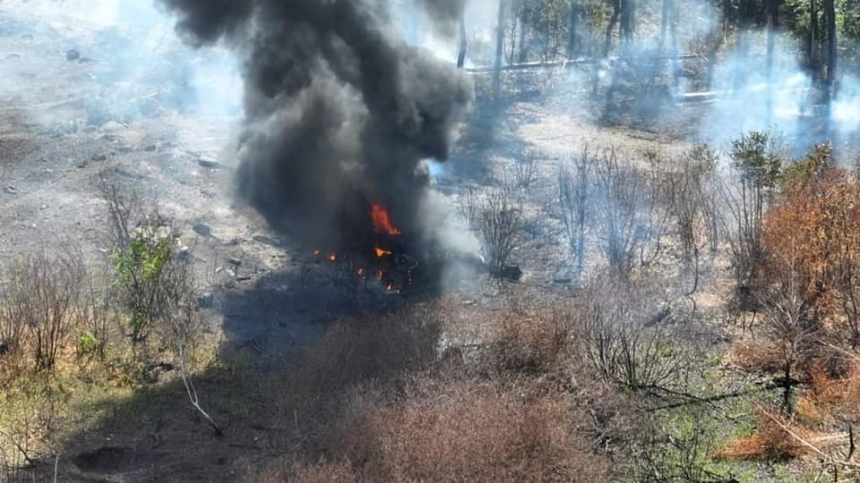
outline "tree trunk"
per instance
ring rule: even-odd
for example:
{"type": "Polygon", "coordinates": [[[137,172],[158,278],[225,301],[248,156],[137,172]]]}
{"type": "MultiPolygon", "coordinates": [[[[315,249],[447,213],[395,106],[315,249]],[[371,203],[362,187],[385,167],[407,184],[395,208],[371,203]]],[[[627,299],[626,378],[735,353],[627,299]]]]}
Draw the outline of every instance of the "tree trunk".
{"type": "Polygon", "coordinates": [[[810,38],[808,47],[809,51],[809,60],[810,68],[813,74],[813,81],[817,83],[820,75],[819,54],[819,41],[820,37],[819,30],[818,5],[817,0],[810,0],[810,38]]]}
{"type": "Polygon", "coordinates": [[[603,57],[608,57],[611,50],[612,40],[612,34],[616,25],[617,25],[621,11],[621,2],[625,0],[613,0],[613,12],[606,29],[603,57]]]}
{"type": "Polygon", "coordinates": [[[678,18],[674,0],[665,0],[669,5],[669,13],[670,17],[669,22],[669,35],[671,48],[672,66],[673,88],[676,90],[679,84],[681,70],[680,65],[677,29],[678,18]]]}
{"type": "Polygon", "coordinates": [[[824,6],[826,21],[828,49],[828,57],[826,77],[824,88],[824,98],[826,111],[825,118],[826,135],[830,135],[831,104],[835,94],[834,89],[837,64],[837,40],[836,25],[835,4],[834,0],[824,0],[824,6]]]}
{"type": "Polygon", "coordinates": [[[624,44],[629,45],[633,39],[633,36],[635,28],[635,9],[636,7],[635,0],[621,0],[621,10],[620,27],[622,40],[624,44]]]}
{"type": "Polygon", "coordinates": [[[498,17],[497,22],[496,35],[495,70],[493,86],[494,84],[494,96],[497,101],[500,98],[501,84],[501,74],[502,60],[504,45],[505,13],[506,0],[499,0],[498,17]]]}
{"type": "Polygon", "coordinates": [[[577,31],[577,25],[579,14],[579,4],[574,0],[572,0],[570,6],[568,25],[568,34],[567,57],[569,59],[575,58],[577,53],[577,39],[576,35],[577,31]]]}
{"type": "MultiPolygon", "coordinates": [[[[519,49],[518,62],[522,63],[528,61],[527,34],[527,24],[526,18],[528,14],[527,6],[523,5],[520,9],[519,18],[519,49]]],[[[517,22],[515,18],[513,22],[517,22]]]]}
{"type": "Polygon", "coordinates": [[[775,45],[775,32],[778,22],[778,0],[767,0],[766,4],[767,16],[767,40],[766,63],[766,81],[767,85],[766,92],[766,125],[769,129],[773,122],[773,60],[775,45]]]}
{"type": "Polygon", "coordinates": [[[664,51],[665,44],[667,32],[669,27],[669,19],[670,13],[672,6],[672,0],[663,0],[662,5],[661,23],[660,44],[660,52],[664,51]]]}
{"type": "Polygon", "coordinates": [[[464,66],[465,59],[467,52],[467,35],[465,23],[465,9],[460,15],[459,26],[459,37],[460,35],[459,52],[457,62],[457,68],[463,68],[464,66]]]}

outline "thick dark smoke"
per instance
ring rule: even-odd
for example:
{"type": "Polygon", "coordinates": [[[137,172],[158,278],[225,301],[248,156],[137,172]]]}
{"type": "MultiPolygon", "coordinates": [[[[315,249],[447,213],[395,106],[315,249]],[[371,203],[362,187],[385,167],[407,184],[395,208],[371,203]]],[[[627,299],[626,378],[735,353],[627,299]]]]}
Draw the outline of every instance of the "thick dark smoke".
{"type": "MultiPolygon", "coordinates": [[[[160,0],[179,16],[178,29],[193,43],[204,45],[223,42],[234,49],[244,62],[246,122],[240,145],[239,192],[277,228],[303,242],[337,249],[366,235],[360,232],[371,228],[369,209],[371,203],[385,203],[401,230],[421,230],[419,207],[428,179],[422,171],[424,158],[447,159],[458,125],[473,98],[470,80],[452,65],[409,46],[396,36],[389,22],[386,0],[160,0]]],[[[458,21],[464,0],[419,0],[420,4],[439,27],[458,21]]]]}

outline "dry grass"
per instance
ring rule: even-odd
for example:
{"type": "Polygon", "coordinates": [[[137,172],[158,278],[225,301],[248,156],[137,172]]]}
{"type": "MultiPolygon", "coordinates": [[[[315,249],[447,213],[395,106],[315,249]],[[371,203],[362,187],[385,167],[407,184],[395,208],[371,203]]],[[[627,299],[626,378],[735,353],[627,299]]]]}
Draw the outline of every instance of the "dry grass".
{"type": "Polygon", "coordinates": [[[740,343],[735,347],[730,355],[730,361],[735,365],[748,372],[759,372],[776,373],[782,371],[783,357],[778,346],[775,341],[768,339],[760,339],[758,340],[752,340],[740,343]]]}
{"type": "Polygon", "coordinates": [[[856,424],[860,419],[860,366],[856,365],[843,377],[833,377],[817,366],[811,372],[811,387],[800,396],[796,407],[798,413],[808,424],[832,424],[837,421],[841,421],[856,424]]]}
{"type": "Polygon", "coordinates": [[[730,441],[720,449],[713,452],[712,456],[716,459],[763,460],[775,461],[801,457],[810,454],[811,448],[803,442],[814,440],[817,434],[777,415],[776,411],[759,408],[756,415],[757,429],[752,435],[730,441]]]}

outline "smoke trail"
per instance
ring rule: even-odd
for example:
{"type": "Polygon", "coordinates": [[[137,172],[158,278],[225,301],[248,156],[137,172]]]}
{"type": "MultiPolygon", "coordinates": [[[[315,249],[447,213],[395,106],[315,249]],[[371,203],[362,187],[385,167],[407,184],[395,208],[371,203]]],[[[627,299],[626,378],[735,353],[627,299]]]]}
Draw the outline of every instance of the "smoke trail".
{"type": "MultiPolygon", "coordinates": [[[[241,56],[244,66],[246,122],[239,151],[238,192],[275,227],[304,242],[340,247],[366,230],[369,203],[385,203],[392,212],[393,218],[405,230],[420,230],[419,206],[428,180],[421,163],[424,158],[447,160],[459,121],[463,118],[474,95],[469,79],[449,65],[395,37],[384,3],[376,0],[222,0],[160,0],[179,16],[178,28],[193,44],[204,45],[225,42],[241,56]]],[[[442,27],[457,20],[462,0],[421,0],[429,19],[442,27]]]]}

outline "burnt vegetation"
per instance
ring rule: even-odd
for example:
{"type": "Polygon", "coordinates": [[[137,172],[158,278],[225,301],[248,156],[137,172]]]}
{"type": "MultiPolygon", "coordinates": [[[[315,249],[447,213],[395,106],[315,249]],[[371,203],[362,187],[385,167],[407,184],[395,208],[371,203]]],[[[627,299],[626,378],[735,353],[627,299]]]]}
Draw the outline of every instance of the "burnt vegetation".
{"type": "MultiPolygon", "coordinates": [[[[177,31],[195,47],[223,45],[244,62],[245,101],[233,180],[239,206],[224,211],[255,231],[252,240],[224,237],[201,222],[180,219],[189,200],[150,199],[113,167],[84,180],[97,196],[92,238],[48,242],[0,261],[0,468],[2,481],[603,482],[853,481],[860,477],[855,434],[860,415],[860,168],[852,166],[851,137],[839,76],[849,79],[859,12],[852,2],[724,0],[687,5],[671,0],[502,0],[494,4],[490,32],[473,32],[474,8],[461,1],[417,0],[402,9],[420,15],[437,34],[459,35],[456,54],[446,61],[393,35],[392,14],[373,1],[160,1],[177,19],[177,31]],[[545,139],[515,130],[527,110],[564,120],[567,136],[545,139]],[[761,96],[754,129],[727,125],[719,114],[725,96],[742,105],[761,96]],[[803,88],[778,84],[781,42],[795,42],[803,88]],[[798,90],[796,133],[776,130],[787,88],[798,90]],[[762,86],[720,63],[740,55],[744,69],[762,64],[762,86]],[[684,20],[705,12],[717,19],[689,27],[684,20]]],[[[2,163],[0,183],[15,174],[2,163]]],[[[223,169],[212,160],[198,166],[223,169]]]]}

